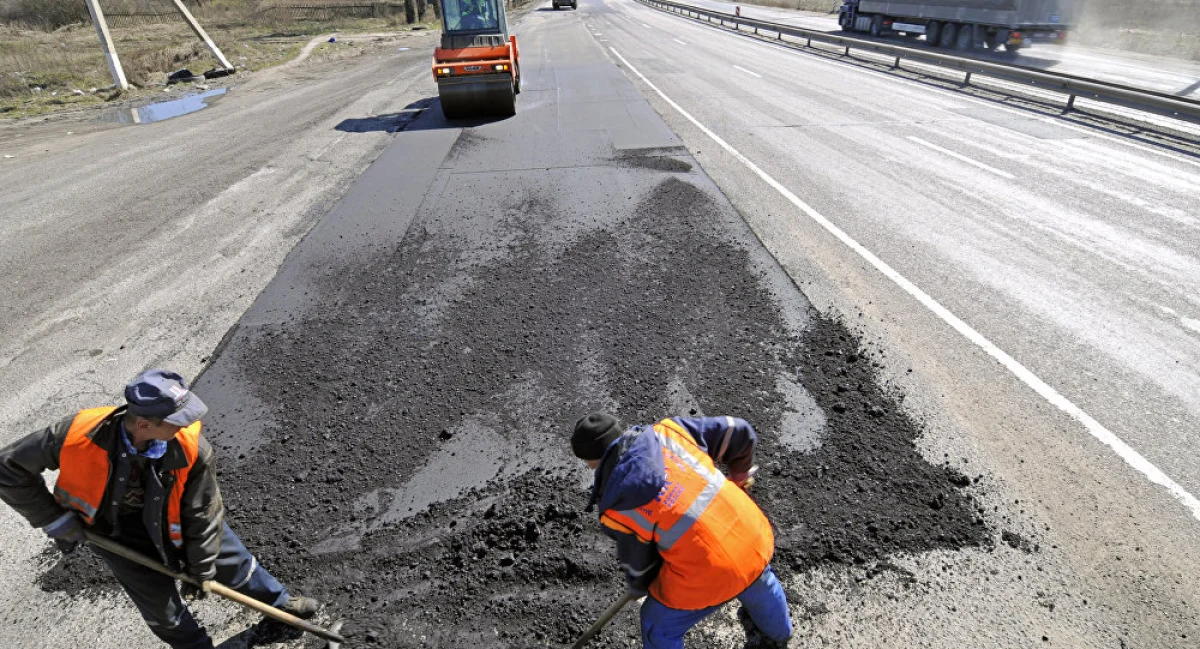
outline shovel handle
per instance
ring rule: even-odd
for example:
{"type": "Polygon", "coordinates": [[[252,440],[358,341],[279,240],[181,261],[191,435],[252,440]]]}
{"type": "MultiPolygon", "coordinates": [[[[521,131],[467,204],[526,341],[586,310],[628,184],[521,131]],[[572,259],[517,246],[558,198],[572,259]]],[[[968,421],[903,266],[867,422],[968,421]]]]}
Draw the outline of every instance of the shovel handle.
{"type": "Polygon", "coordinates": [[[591,639],[595,637],[604,626],[627,604],[637,598],[633,593],[627,592],[605,610],[593,625],[572,645],[572,649],[582,649],[591,639]]]}
{"type": "Polygon", "coordinates": [[[200,582],[187,575],[173,571],[156,561],[107,538],[85,530],[85,536],[87,541],[105,550],[177,580],[216,594],[259,612],[268,617],[303,630],[327,640],[340,643],[346,641],[342,636],[255,599],[214,581],[200,582]]]}

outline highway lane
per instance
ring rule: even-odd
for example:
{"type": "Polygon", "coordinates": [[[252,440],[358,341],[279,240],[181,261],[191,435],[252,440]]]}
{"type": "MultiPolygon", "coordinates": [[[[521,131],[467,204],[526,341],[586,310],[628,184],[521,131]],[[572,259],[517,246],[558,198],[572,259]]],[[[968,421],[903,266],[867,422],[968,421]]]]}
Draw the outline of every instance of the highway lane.
{"type": "MultiPolygon", "coordinates": [[[[1200,97],[1200,62],[1068,44],[1037,43],[1024,48],[1014,56],[1006,54],[994,55],[983,52],[977,54],[984,58],[1139,87],[1195,98],[1200,97]]],[[[842,32],[837,22],[836,14],[819,14],[782,8],[740,4],[743,17],[760,19],[825,32],[842,32]]],[[[715,0],[690,0],[684,3],[732,14],[737,4],[715,0]]],[[[923,39],[909,40],[893,37],[878,40],[906,46],[925,47],[923,39]]],[[[850,34],[856,37],[871,40],[868,34],[850,34]]]]}
{"type": "MultiPolygon", "coordinates": [[[[1200,633],[1195,523],[1180,507],[795,211],[621,66],[612,46],[695,115],[927,290],[1124,435],[1132,429],[1141,449],[1188,484],[1186,435],[1196,421],[1187,398],[1172,399],[1154,355],[1183,364],[1181,390],[1194,383],[1194,320],[1195,165],[936,89],[747,42],[622,2],[583,1],[578,12],[538,12],[517,25],[529,66],[517,118],[462,128],[428,113],[393,139],[405,106],[434,92],[418,53],[371,62],[348,74],[308,70],[253,101],[252,94],[152,132],[180,137],[215,176],[198,187],[186,184],[185,152],[126,130],[100,133],[32,158],[24,183],[49,191],[6,194],[14,216],[5,224],[9,311],[5,313],[5,424],[28,424],[49,412],[112,398],[128,375],[150,361],[195,372],[316,216],[384,144],[392,144],[306,242],[231,338],[231,349],[263,331],[288,334],[252,340],[242,374],[215,369],[202,380],[229,493],[271,567],[310,590],[335,583],[337,595],[382,621],[397,598],[427,617],[412,626],[402,613],[387,633],[438,632],[450,616],[421,608],[433,597],[457,597],[459,586],[432,593],[421,571],[445,564],[438,541],[503,493],[470,500],[455,515],[388,529],[405,512],[486,480],[504,459],[506,480],[532,467],[569,470],[526,484],[528,494],[548,479],[573,513],[584,472],[564,454],[557,418],[608,397],[683,410],[709,399],[696,375],[672,376],[667,397],[627,386],[612,396],[599,369],[613,350],[579,325],[578,311],[613,300],[612,283],[623,289],[612,313],[640,321],[631,355],[713,362],[693,352],[771,317],[802,326],[805,300],[783,282],[794,304],[780,317],[754,292],[781,275],[725,201],[730,200],[810,300],[842,316],[866,338],[892,389],[928,427],[920,452],[981,479],[971,488],[996,546],[897,553],[886,561],[798,570],[789,580],[800,646],[948,647],[1108,646],[1183,647],[1200,633]],[[123,278],[139,264],[130,258],[108,272],[79,273],[72,264],[97,263],[85,245],[68,246],[62,233],[114,247],[150,227],[163,269],[179,280],[148,296],[123,278]],[[394,423],[403,447],[381,486],[375,445],[331,442],[341,420],[295,426],[302,450],[291,450],[268,419],[299,412],[302,419],[366,416],[394,423]],[[739,262],[745,249],[756,263],[694,278],[687,272],[582,275],[556,252],[575,240],[619,269],[648,254],[739,262]],[[245,469],[267,428],[279,473],[293,470],[316,448],[344,459],[270,481],[245,469]],[[728,307],[672,337],[649,316],[663,303],[694,309],[696,303],[728,307]],[[384,526],[363,555],[338,552],[336,542],[365,536],[368,524],[384,526]],[[569,364],[494,361],[550,357],[557,347],[585,350],[569,364]],[[126,186],[169,181],[173,193],[130,198],[126,186]],[[122,147],[131,151],[104,175],[89,168],[122,147]],[[429,548],[414,569],[400,540],[429,548]],[[723,236],[697,247],[693,223],[723,236]],[[385,337],[354,337],[361,322],[373,322],[385,337]],[[700,291],[708,300],[678,303],[680,287],[700,291]],[[342,397],[362,393],[367,402],[343,414],[342,397]],[[347,535],[307,545],[334,523],[347,535]],[[319,388],[279,386],[301,372],[319,388]],[[13,261],[18,253],[58,262],[51,267],[13,261]],[[356,504],[331,511],[317,496],[356,504]],[[332,294],[312,318],[300,309],[332,294]],[[223,168],[229,156],[249,158],[238,170],[223,168]],[[546,415],[528,429],[505,424],[546,415]],[[486,359],[453,374],[472,353],[486,359]],[[311,351],[340,353],[333,365],[311,351]],[[579,402],[553,399],[568,388],[579,402]],[[1129,405],[1145,398],[1158,412],[1129,405]]],[[[1,644],[63,648],[144,646],[148,633],[119,595],[67,599],[27,583],[46,541],[5,515],[1,644]]],[[[552,572],[518,599],[491,602],[521,647],[530,611],[587,622],[562,602],[602,606],[606,591],[569,590],[552,572]]],[[[733,403],[756,417],[779,415],[778,389],[752,370],[738,380],[766,388],[733,403]]],[[[596,538],[584,576],[618,590],[607,543],[596,538]]],[[[200,613],[226,637],[254,621],[208,601],[200,613]]],[[[730,646],[738,628],[728,610],[703,631],[709,646],[730,646]]],[[[491,646],[496,632],[489,628],[455,646],[491,646]]],[[[607,639],[631,643],[629,615],[607,639]]],[[[782,535],[825,535],[800,523],[782,535]]],[[[755,360],[762,346],[736,338],[755,360]]]]}
{"type": "MultiPolygon", "coordinates": [[[[1200,166],[1193,158],[1132,147],[1039,119],[861,71],[844,76],[845,67],[733,38],[664,14],[652,27],[688,41],[687,48],[655,38],[630,55],[630,62],[644,61],[652,81],[656,67],[671,71],[655,82],[740,150],[750,151],[788,186],[803,189],[819,212],[845,215],[844,228],[894,249],[897,268],[924,286],[955,285],[972,298],[958,305],[969,312],[999,300],[1023,313],[1021,330],[1041,322],[1047,332],[1013,337],[1050,341],[1046,351],[1032,354],[1031,362],[1053,350],[1070,348],[1077,361],[1047,363],[1046,373],[1059,373],[1057,384],[1073,385],[1079,376],[1108,376],[1079,386],[1078,399],[1136,439],[1145,435],[1149,453],[1163,446],[1156,459],[1193,490],[1200,491],[1200,469],[1179,453],[1186,447],[1184,433],[1200,420],[1200,375],[1193,369],[1200,350],[1192,324],[1198,317],[1192,280],[1200,275],[1195,249],[1200,166]],[[1128,382],[1144,387],[1136,393],[1162,411],[1147,422],[1143,407],[1112,398],[1128,382]],[[684,64],[682,57],[698,52],[710,56],[684,64]],[[996,294],[979,304],[975,295],[996,294]]],[[[971,319],[985,322],[1014,320],[1003,308],[971,319]]]]}
{"type": "MultiPolygon", "coordinates": [[[[1200,337],[1198,317],[1200,166],[1195,157],[1142,147],[986,102],[783,50],[652,10],[628,0],[613,0],[585,18],[604,41],[673,101],[788,189],[1123,439],[1193,494],[1200,492],[1194,433],[1200,423],[1200,337]]],[[[1058,540],[1080,561],[1071,572],[1089,581],[1095,566],[1117,562],[1112,547],[1132,538],[1162,547],[1164,533],[1179,544],[1138,566],[1169,581],[1178,569],[1194,584],[1197,523],[1185,508],[1040,399],[1030,399],[1028,386],[1003,373],[939,321],[901,296],[858,258],[833,252],[838,243],[660,97],[653,103],[815,302],[861,319],[904,358],[893,365],[898,383],[922,383],[935,421],[946,416],[972,431],[972,447],[1023,502],[1037,501],[1040,520],[1062,531],[1058,540]],[[1129,512],[1130,523],[1113,521],[1114,511],[1129,512]]],[[[1104,588],[1120,593],[1119,580],[1106,575],[1104,588]]],[[[1169,599],[1170,586],[1155,596],[1169,599]]]]}

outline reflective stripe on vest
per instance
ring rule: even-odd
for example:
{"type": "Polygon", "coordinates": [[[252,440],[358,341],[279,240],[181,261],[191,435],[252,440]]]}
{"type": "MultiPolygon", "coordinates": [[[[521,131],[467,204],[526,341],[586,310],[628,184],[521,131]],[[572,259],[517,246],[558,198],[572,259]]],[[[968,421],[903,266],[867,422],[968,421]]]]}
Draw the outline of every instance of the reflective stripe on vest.
{"type": "MultiPolygon", "coordinates": [[[[111,476],[110,452],[96,444],[90,436],[105,419],[116,410],[110,407],[85,410],[77,414],[68,430],[59,459],[60,473],[54,489],[54,495],[59,504],[80,514],[88,525],[94,524],[95,516],[100,507],[111,476]]],[[[187,460],[187,466],[172,471],[173,481],[167,504],[168,535],[173,545],[178,548],[183,544],[180,506],[189,471],[198,457],[201,423],[196,423],[178,432],[175,439],[180,445],[187,460]]]]}
{"type": "MultiPolygon", "coordinates": [[[[647,516],[637,509],[617,511],[622,515],[629,517],[642,532],[639,536],[654,541],[660,551],[670,550],[691,528],[716,497],[726,479],[704,452],[700,450],[686,430],[671,420],[665,420],[654,426],[653,432],[662,447],[667,468],[668,483],[656,501],[668,509],[677,508],[683,504],[677,501],[684,496],[675,492],[688,472],[703,479],[705,483],[698,493],[687,494],[693,498],[683,512],[669,525],[651,523],[647,516]]],[[[674,517],[667,512],[662,518],[670,519],[674,517]]]]}
{"type": "Polygon", "coordinates": [[[668,607],[686,610],[698,610],[727,601],[739,593],[761,574],[773,553],[774,541],[769,522],[761,511],[743,491],[725,478],[706,451],[699,447],[687,430],[668,418],[655,424],[652,431],[663,452],[666,483],[652,502],[633,510],[606,510],[602,516],[608,525],[626,529],[644,542],[655,544],[664,562],[657,579],[650,585],[650,594],[668,607]]]}
{"type": "Polygon", "coordinates": [[[173,471],[174,480],[168,502],[168,535],[173,545],[177,548],[182,548],[183,542],[181,520],[181,503],[189,471],[197,459],[199,449],[200,421],[182,429],[177,433],[175,438],[180,444],[187,460],[187,466],[173,471]]]}

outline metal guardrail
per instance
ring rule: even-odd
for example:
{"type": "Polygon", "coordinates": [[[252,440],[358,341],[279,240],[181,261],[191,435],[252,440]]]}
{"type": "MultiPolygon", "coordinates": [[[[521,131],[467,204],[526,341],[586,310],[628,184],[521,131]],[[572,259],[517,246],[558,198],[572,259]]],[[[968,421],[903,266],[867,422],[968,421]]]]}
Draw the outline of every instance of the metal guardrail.
{"type": "Polygon", "coordinates": [[[1010,64],[1003,64],[839,35],[743,17],[665,0],[637,0],[646,5],[711,23],[717,21],[722,26],[732,25],[735,29],[752,28],[755,34],[765,31],[776,34],[781,41],[787,36],[806,40],[808,47],[817,42],[843,47],[847,56],[853,50],[862,50],[894,57],[893,67],[898,68],[902,58],[966,72],[964,85],[969,84],[973,74],[1026,84],[1044,90],[1061,92],[1068,96],[1065,110],[1073,110],[1075,99],[1080,97],[1170,117],[1200,124],[1200,101],[1175,96],[1160,92],[1010,64]]]}

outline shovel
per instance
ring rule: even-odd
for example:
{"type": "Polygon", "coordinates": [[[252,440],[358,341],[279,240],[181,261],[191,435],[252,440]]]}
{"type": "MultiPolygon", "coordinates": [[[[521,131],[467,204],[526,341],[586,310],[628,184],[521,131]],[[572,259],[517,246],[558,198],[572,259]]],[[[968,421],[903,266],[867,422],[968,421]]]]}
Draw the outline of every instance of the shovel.
{"type": "Polygon", "coordinates": [[[572,645],[572,649],[582,649],[590,640],[594,638],[605,625],[627,604],[638,597],[632,593],[628,592],[603,612],[596,622],[572,645]]]}
{"type": "Polygon", "coordinates": [[[343,622],[337,621],[328,629],[315,625],[279,609],[238,592],[214,581],[198,582],[189,576],[172,571],[165,566],[152,559],[104,537],[85,530],[85,534],[87,541],[105,550],[177,580],[217,594],[258,612],[272,619],[300,629],[327,640],[329,649],[339,649],[345,639],[338,633],[343,622]]]}

